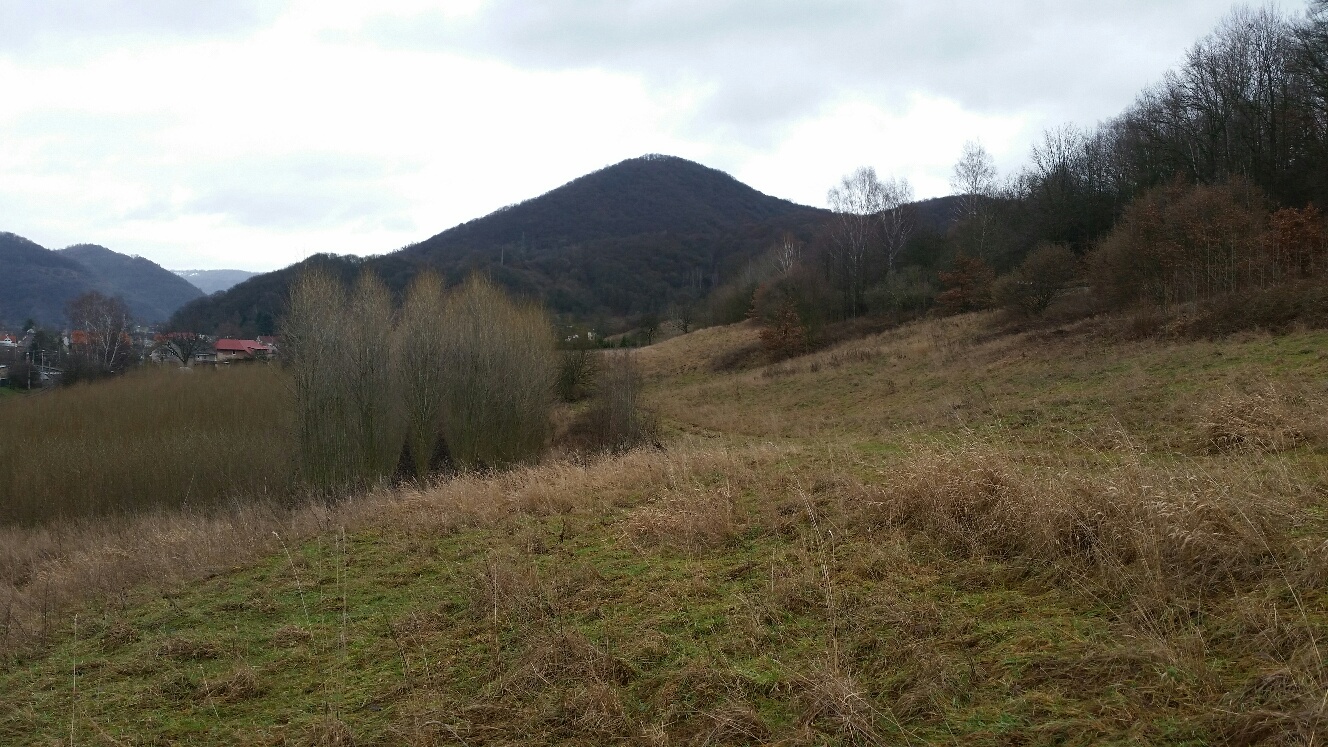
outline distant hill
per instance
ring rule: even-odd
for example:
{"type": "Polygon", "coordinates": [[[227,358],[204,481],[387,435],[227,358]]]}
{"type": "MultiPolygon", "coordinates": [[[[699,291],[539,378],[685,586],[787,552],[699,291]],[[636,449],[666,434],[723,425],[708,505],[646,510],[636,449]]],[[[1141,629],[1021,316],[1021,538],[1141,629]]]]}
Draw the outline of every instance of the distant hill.
{"type": "Polygon", "coordinates": [[[163,322],[184,303],[202,296],[202,292],[184,280],[146,259],[127,256],[96,245],[79,245],[55,252],[11,233],[0,233],[0,321],[18,325],[29,317],[46,326],[61,327],[66,323],[65,309],[69,301],[90,290],[122,297],[137,321],[144,323],[163,322]]]}
{"type": "Polygon", "coordinates": [[[30,317],[43,325],[60,326],[64,321],[66,304],[80,294],[95,287],[95,279],[87,268],[71,258],[62,256],[22,237],[9,233],[0,233],[0,321],[16,326],[30,317]]]}
{"type": "Polygon", "coordinates": [[[98,280],[98,289],[107,295],[120,296],[125,300],[136,320],[143,323],[165,322],[179,308],[186,303],[203,296],[203,292],[179,276],[142,257],[127,256],[97,245],[83,244],[59,250],[60,255],[73,259],[89,269],[98,280]]]}
{"type": "Polygon", "coordinates": [[[914,216],[915,227],[917,231],[938,234],[945,234],[954,223],[959,204],[960,198],[952,195],[942,197],[925,199],[911,204],[914,216]]]}
{"type": "Polygon", "coordinates": [[[223,269],[219,270],[176,270],[175,273],[186,280],[206,294],[210,294],[224,291],[258,274],[253,272],[230,269],[223,269]]]}
{"type": "Polygon", "coordinates": [[[676,157],[648,156],[625,161],[579,178],[541,196],[460,225],[390,254],[364,259],[319,255],[294,266],[246,280],[224,293],[191,302],[176,314],[171,324],[210,333],[224,326],[229,333],[268,334],[283,311],[289,284],[302,268],[317,263],[350,278],[367,265],[398,292],[423,268],[434,268],[455,283],[474,271],[484,272],[516,293],[542,301],[554,312],[582,317],[631,315],[653,310],[681,297],[700,297],[767,248],[786,230],[809,242],[828,214],[824,211],[765,195],[720,171],[676,157]]]}

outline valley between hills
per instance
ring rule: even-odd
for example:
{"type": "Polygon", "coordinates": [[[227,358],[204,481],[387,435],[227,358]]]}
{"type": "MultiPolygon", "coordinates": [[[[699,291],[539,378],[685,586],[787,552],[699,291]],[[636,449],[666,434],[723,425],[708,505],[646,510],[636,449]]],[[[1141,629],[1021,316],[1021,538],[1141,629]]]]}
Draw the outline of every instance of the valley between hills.
{"type": "Polygon", "coordinates": [[[4,668],[0,675],[0,731],[10,743],[153,744],[1121,744],[1298,743],[1324,730],[1326,604],[1328,463],[1328,341],[1323,332],[1250,333],[1219,341],[1137,339],[1120,320],[1011,331],[990,313],[915,322],[783,362],[733,366],[759,339],[752,322],[680,335],[637,352],[649,407],[661,416],[660,444],[614,456],[557,455],[535,466],[374,491],[334,503],[244,505],[0,530],[4,668]]]}

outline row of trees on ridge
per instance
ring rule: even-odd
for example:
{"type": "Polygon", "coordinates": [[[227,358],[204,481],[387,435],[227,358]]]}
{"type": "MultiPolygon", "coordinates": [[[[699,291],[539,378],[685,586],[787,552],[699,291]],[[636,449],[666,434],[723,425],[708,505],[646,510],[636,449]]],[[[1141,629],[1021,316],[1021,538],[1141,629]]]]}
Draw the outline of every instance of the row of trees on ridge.
{"type": "Polygon", "coordinates": [[[1328,202],[1328,0],[1313,0],[1304,16],[1292,17],[1273,8],[1237,9],[1187,53],[1184,63],[1146,91],[1122,114],[1091,129],[1068,125],[1044,133],[1021,172],[1002,180],[991,155],[977,142],[967,143],[953,171],[947,227],[938,230],[904,179],[880,178],[872,168],[857,169],[827,193],[833,219],[807,243],[786,235],[763,259],[711,299],[710,311],[719,323],[750,315],[765,321],[771,346],[791,353],[808,345],[825,323],[868,315],[903,318],[935,308],[955,312],[1001,305],[1020,315],[1037,316],[1072,298],[1081,313],[1119,309],[1142,303],[1174,307],[1242,293],[1317,283],[1328,269],[1325,222],[1316,205],[1328,202]]]}

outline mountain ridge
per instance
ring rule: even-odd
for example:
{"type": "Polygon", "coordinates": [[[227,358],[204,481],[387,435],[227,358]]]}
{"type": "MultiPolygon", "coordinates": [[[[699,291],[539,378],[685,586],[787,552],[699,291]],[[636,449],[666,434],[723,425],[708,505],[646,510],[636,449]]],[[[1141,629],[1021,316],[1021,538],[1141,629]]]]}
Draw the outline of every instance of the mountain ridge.
{"type": "Polygon", "coordinates": [[[48,249],[28,239],[9,232],[0,232],[0,299],[0,322],[16,324],[32,319],[43,325],[61,327],[66,323],[65,308],[71,300],[88,291],[123,297],[136,321],[144,323],[163,322],[184,303],[202,296],[202,291],[147,259],[125,255],[95,244],[79,244],[60,250],[48,249]]]}
{"type": "Polygon", "coordinates": [[[452,284],[473,272],[483,272],[518,295],[539,300],[556,313],[580,316],[624,316],[656,310],[670,301],[701,296],[768,247],[786,230],[809,242],[828,212],[764,194],[719,170],[674,156],[648,155],[616,163],[584,175],[540,195],[455,226],[390,253],[366,258],[316,255],[279,271],[250,278],[224,293],[187,304],[171,319],[174,326],[208,332],[224,326],[229,332],[268,333],[283,310],[289,284],[303,267],[319,265],[350,279],[366,265],[377,273],[398,293],[426,267],[441,273],[452,284]]]}
{"type": "Polygon", "coordinates": [[[235,285],[260,273],[234,269],[198,270],[189,269],[185,270],[171,270],[175,274],[180,276],[207,295],[227,290],[235,285]]]}

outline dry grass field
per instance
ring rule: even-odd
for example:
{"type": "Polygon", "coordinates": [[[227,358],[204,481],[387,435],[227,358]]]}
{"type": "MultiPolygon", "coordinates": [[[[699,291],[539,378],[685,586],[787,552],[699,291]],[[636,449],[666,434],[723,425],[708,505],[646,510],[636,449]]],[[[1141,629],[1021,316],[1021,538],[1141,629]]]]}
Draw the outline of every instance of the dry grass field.
{"type": "Polygon", "coordinates": [[[176,511],[0,532],[0,736],[16,744],[381,744],[446,745],[1323,744],[1328,723],[1328,333],[1311,331],[1198,342],[1130,340],[1102,321],[1056,330],[1002,333],[988,316],[921,322],[782,363],[761,366],[750,325],[701,330],[640,351],[652,407],[663,417],[665,447],[600,458],[564,456],[533,467],[302,507],[255,503],[203,514],[176,511]]]}
{"type": "Polygon", "coordinates": [[[231,500],[283,496],[293,489],[294,448],[292,414],[284,379],[276,367],[260,366],[201,368],[185,372],[171,366],[151,366],[114,380],[93,385],[81,384],[25,397],[5,398],[0,414],[0,523],[35,523],[63,517],[106,517],[161,508],[211,508],[231,500]]]}

